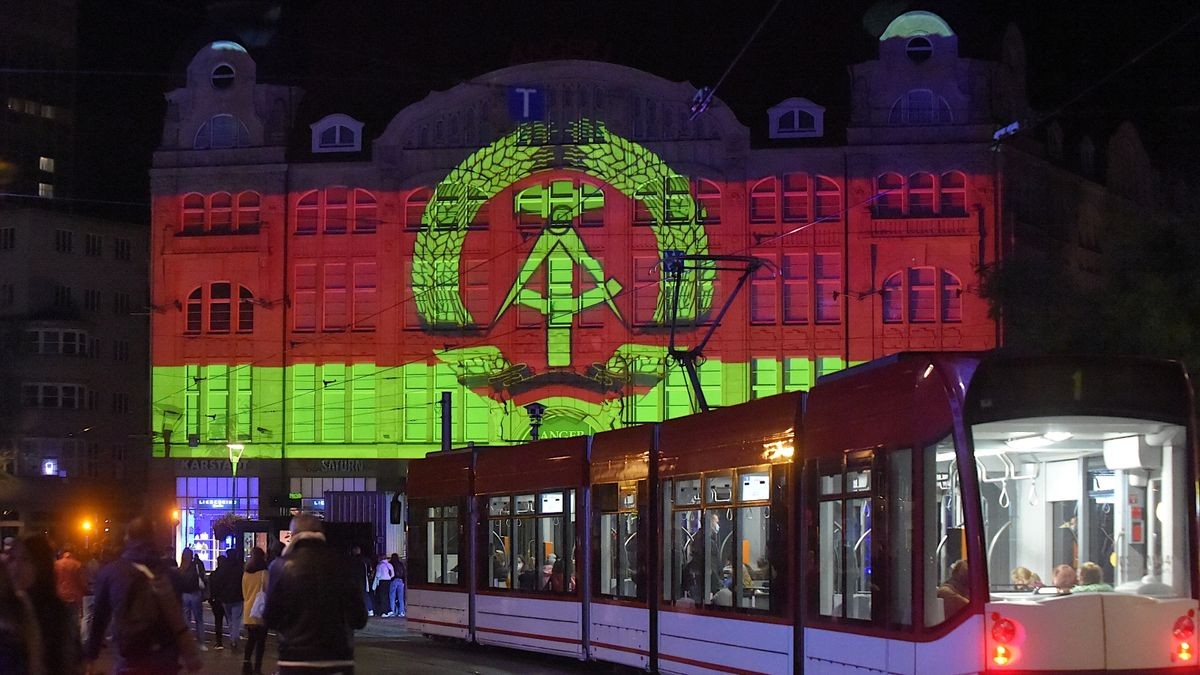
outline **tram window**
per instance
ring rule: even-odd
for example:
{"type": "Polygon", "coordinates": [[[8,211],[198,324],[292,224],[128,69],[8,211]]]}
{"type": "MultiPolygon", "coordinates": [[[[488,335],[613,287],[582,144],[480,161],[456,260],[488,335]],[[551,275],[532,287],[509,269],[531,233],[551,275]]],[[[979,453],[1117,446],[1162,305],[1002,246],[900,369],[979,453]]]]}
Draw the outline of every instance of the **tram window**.
{"type": "Polygon", "coordinates": [[[664,599],[673,601],[676,606],[702,606],[719,611],[725,607],[770,612],[779,610],[777,599],[783,591],[771,583],[777,577],[777,555],[786,555],[786,523],[771,520],[772,491],[786,492],[786,467],[742,469],[664,483],[663,495],[674,495],[664,503],[664,561],[664,599]],[[705,485],[705,507],[701,509],[694,499],[696,487],[705,485]]]}
{"type": "Polygon", "coordinates": [[[732,477],[728,474],[706,478],[707,488],[707,502],[710,504],[725,504],[733,501],[732,477]]]}
{"type": "Polygon", "coordinates": [[[615,484],[599,485],[594,488],[594,495],[599,515],[599,526],[597,532],[599,547],[597,570],[599,581],[597,592],[603,596],[631,599],[642,598],[641,582],[643,571],[639,567],[637,529],[638,531],[637,492],[636,484],[619,487],[615,484]]]}
{"type": "MultiPolygon", "coordinates": [[[[869,468],[842,468],[841,463],[820,463],[819,483],[829,486],[841,483],[847,490],[842,493],[825,493],[819,496],[818,554],[819,558],[818,611],[823,616],[864,620],[871,620],[875,587],[873,583],[872,552],[872,507],[870,494],[860,495],[871,485],[869,468]],[[833,478],[844,473],[841,482],[833,478]]],[[[854,462],[870,464],[871,456],[860,453],[860,457],[854,462]]]]}
{"type": "Polygon", "coordinates": [[[497,589],[511,589],[526,592],[570,593],[575,592],[574,545],[574,490],[489,498],[488,540],[487,587],[497,589]]]}
{"type": "Polygon", "coordinates": [[[966,536],[960,476],[952,437],[947,437],[923,450],[922,456],[922,515],[925,540],[922,547],[924,551],[924,588],[923,609],[925,626],[936,626],[951,618],[969,602],[969,585],[964,587],[966,567],[965,562],[958,568],[953,567],[957,562],[966,560],[966,536]]]}
{"type": "Polygon", "coordinates": [[[512,555],[511,528],[512,522],[508,517],[494,518],[489,520],[489,548],[484,550],[490,551],[488,567],[488,586],[494,588],[512,588],[510,563],[512,555]]]}
{"type": "Polygon", "coordinates": [[[412,539],[409,560],[409,575],[416,581],[432,584],[458,585],[459,579],[458,569],[459,533],[458,508],[455,504],[413,508],[412,539]]]}
{"type": "Polygon", "coordinates": [[[886,455],[887,501],[887,524],[885,545],[888,604],[888,622],[893,625],[911,625],[913,609],[913,527],[915,519],[915,506],[913,498],[913,450],[904,449],[891,452],[886,455]]]}
{"type": "Polygon", "coordinates": [[[1190,559],[1186,522],[1189,487],[1186,477],[1187,447],[1185,428],[1152,420],[1096,416],[1075,416],[992,421],[972,426],[972,440],[980,485],[979,500],[983,516],[991,601],[1027,599],[1039,584],[1073,592],[1112,591],[1163,598],[1189,597],[1193,584],[1186,561],[1190,559]],[[1078,570],[1089,562],[1099,567],[1100,581],[1077,586],[1078,570]]]}

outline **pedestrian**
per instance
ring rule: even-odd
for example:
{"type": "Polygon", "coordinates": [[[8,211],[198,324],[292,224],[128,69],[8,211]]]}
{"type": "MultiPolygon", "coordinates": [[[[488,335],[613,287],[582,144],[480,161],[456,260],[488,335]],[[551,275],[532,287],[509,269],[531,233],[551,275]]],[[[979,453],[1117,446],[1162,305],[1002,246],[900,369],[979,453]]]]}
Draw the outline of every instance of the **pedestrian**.
{"type": "Polygon", "coordinates": [[[194,556],[192,549],[185,547],[181,554],[178,573],[184,615],[193,626],[197,643],[201,651],[207,651],[204,641],[204,625],[203,600],[207,586],[205,569],[202,561],[194,556]]]}
{"type": "Polygon", "coordinates": [[[177,589],[179,585],[174,572],[155,547],[155,527],[148,518],[135,518],[127,527],[124,550],[120,557],[103,567],[96,578],[95,614],[88,637],[85,654],[90,663],[98,657],[111,621],[113,642],[116,646],[114,675],[173,675],[179,672],[181,658],[189,671],[197,671],[203,666],[196,643],[184,620],[177,589]]]}
{"type": "Polygon", "coordinates": [[[390,561],[394,570],[394,575],[390,586],[391,616],[400,617],[405,617],[406,613],[406,607],[404,598],[406,579],[406,565],[397,553],[393,553],[390,561]]]}
{"type": "MultiPolygon", "coordinates": [[[[242,588],[243,567],[230,559],[226,566],[227,570],[226,577],[222,584],[219,595],[229,626],[229,633],[230,647],[236,652],[239,648],[241,633],[244,618],[243,605],[244,599],[242,588]]],[[[215,587],[213,592],[218,592],[215,587]]]]}
{"type": "Polygon", "coordinates": [[[245,649],[243,664],[243,673],[261,675],[267,630],[263,620],[262,611],[265,605],[265,595],[268,585],[268,571],[266,555],[262,548],[256,546],[252,551],[242,576],[241,589],[243,599],[243,610],[248,637],[245,649]],[[251,657],[253,653],[253,668],[251,668],[251,657]],[[262,595],[264,599],[260,601],[262,595]]]}
{"type": "Polygon", "coordinates": [[[360,546],[352,545],[351,550],[352,568],[356,583],[362,592],[368,616],[374,616],[374,604],[371,595],[371,583],[374,567],[363,553],[360,546]]]}
{"type": "Polygon", "coordinates": [[[390,604],[390,591],[391,581],[395,575],[394,569],[385,554],[380,554],[379,560],[376,566],[373,583],[374,597],[374,604],[382,617],[392,617],[392,610],[390,604]]]}
{"type": "Polygon", "coordinates": [[[310,514],[301,514],[292,519],[290,540],[278,567],[270,580],[264,618],[267,626],[278,631],[279,675],[354,675],[353,630],[366,626],[367,614],[364,595],[357,582],[358,574],[349,568],[344,556],[340,556],[326,543],[320,520],[310,514]]]}
{"type": "MultiPolygon", "coordinates": [[[[95,582],[96,577],[102,565],[98,554],[98,550],[94,548],[86,558],[84,566],[85,589],[81,604],[81,615],[80,634],[85,640],[90,631],[90,627],[94,616],[95,582]]],[[[105,560],[106,564],[111,560],[105,560]]]]}
{"type": "Polygon", "coordinates": [[[75,557],[73,549],[69,546],[65,546],[54,564],[57,595],[69,608],[79,621],[82,616],[82,603],[87,590],[87,583],[84,564],[75,557]]]}
{"type": "Polygon", "coordinates": [[[17,540],[12,550],[10,563],[16,588],[27,595],[34,611],[40,632],[42,645],[42,661],[48,673],[70,675],[83,673],[84,667],[78,630],[79,620],[68,605],[59,598],[57,590],[54,549],[45,535],[28,535],[17,540]]]}
{"type": "Polygon", "coordinates": [[[226,616],[223,605],[217,596],[217,587],[220,583],[220,575],[227,571],[227,557],[223,553],[216,558],[216,565],[208,579],[208,602],[213,615],[214,625],[214,650],[224,650],[222,637],[224,622],[226,616]]]}
{"type": "Polygon", "coordinates": [[[31,675],[45,675],[46,671],[42,662],[43,648],[37,619],[28,596],[16,588],[11,577],[7,564],[0,564],[0,673],[27,673],[31,675]]]}

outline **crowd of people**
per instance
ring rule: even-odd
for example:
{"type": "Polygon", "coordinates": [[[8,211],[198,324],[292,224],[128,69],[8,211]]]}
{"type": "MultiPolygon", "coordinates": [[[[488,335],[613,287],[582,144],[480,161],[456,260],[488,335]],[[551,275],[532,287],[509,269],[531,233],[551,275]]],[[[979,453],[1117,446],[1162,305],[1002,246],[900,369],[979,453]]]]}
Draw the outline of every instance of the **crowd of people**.
{"type": "Polygon", "coordinates": [[[127,524],[124,537],[81,552],[66,544],[57,552],[48,537],[39,534],[5,538],[0,553],[0,673],[19,675],[83,675],[94,672],[101,650],[110,649],[113,672],[119,675],[165,674],[201,670],[206,643],[204,602],[209,603],[215,626],[213,649],[243,651],[243,673],[261,673],[268,628],[277,634],[279,674],[332,675],[353,673],[353,631],[362,628],[376,611],[384,617],[404,616],[405,564],[398,554],[367,559],[356,546],[349,557],[326,543],[320,519],[306,514],[293,518],[289,544],[276,547],[271,556],[259,546],[248,552],[247,563],[221,554],[211,572],[191,549],[184,549],[178,562],[162,545],[152,521],[141,517],[127,524]]]}
{"type": "MultiPolygon", "coordinates": [[[[1043,588],[1049,588],[1057,594],[1074,594],[1104,592],[1114,591],[1112,585],[1103,581],[1103,570],[1098,564],[1089,561],[1081,564],[1078,570],[1068,564],[1058,564],[1052,571],[1052,583],[1046,587],[1039,575],[1026,567],[1020,566],[1013,569],[1010,576],[1014,590],[1036,592],[1043,588]]],[[[946,617],[951,616],[969,604],[970,592],[967,560],[959,560],[951,565],[949,577],[937,588],[937,597],[942,599],[946,617]]]]}

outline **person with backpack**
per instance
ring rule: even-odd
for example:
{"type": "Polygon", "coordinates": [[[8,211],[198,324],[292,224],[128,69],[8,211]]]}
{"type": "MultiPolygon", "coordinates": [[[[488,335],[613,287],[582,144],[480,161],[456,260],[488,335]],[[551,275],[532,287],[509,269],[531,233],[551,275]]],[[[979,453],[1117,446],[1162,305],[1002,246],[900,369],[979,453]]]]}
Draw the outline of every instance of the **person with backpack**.
{"type": "Polygon", "coordinates": [[[125,548],[121,556],[101,569],[95,581],[95,613],[84,652],[89,672],[98,657],[111,623],[116,650],[114,675],[172,675],[179,672],[181,658],[186,669],[194,673],[203,666],[198,647],[184,620],[176,589],[177,582],[167,563],[158,554],[154,546],[155,534],[153,522],[145,518],[135,518],[128,526],[125,537],[125,548]]]}
{"type": "Polygon", "coordinates": [[[353,563],[337,552],[325,540],[320,520],[307,513],[292,518],[290,540],[283,554],[270,569],[264,619],[267,626],[276,630],[278,637],[279,675],[354,675],[353,631],[367,625],[367,613],[364,594],[357,584],[358,575],[350,570],[353,563]]]}
{"type": "Polygon", "coordinates": [[[182,594],[183,611],[189,622],[193,624],[195,632],[195,638],[202,651],[207,651],[204,641],[204,619],[203,603],[207,587],[207,582],[203,561],[196,557],[190,547],[182,550],[179,568],[180,589],[182,594]]]}

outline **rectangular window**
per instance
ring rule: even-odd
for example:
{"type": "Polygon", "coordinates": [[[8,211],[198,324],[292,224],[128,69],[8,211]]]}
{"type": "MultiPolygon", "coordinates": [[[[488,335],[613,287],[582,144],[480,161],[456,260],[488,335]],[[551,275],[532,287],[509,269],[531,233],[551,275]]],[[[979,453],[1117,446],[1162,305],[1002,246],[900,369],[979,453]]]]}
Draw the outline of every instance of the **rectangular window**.
{"type": "Polygon", "coordinates": [[[293,296],[295,308],[293,314],[295,331],[315,331],[317,323],[317,265],[313,263],[295,264],[294,273],[294,289],[293,296]]]}
{"type": "Polygon", "coordinates": [[[347,265],[343,263],[325,263],[324,268],[323,300],[322,304],[323,314],[322,329],[326,331],[340,331],[346,328],[348,321],[347,288],[347,265]]]}
{"type": "Polygon", "coordinates": [[[571,552],[574,540],[574,490],[490,497],[488,501],[487,551],[489,555],[487,578],[480,581],[486,587],[496,589],[513,589],[528,593],[551,593],[574,594],[577,587],[571,552]]]}
{"type": "Polygon", "coordinates": [[[231,313],[231,283],[215,283],[210,285],[209,308],[209,332],[220,333],[226,333],[230,331],[232,318],[231,313]]]}
{"type": "Polygon", "coordinates": [[[41,156],[39,158],[39,170],[46,173],[55,173],[55,160],[49,157],[41,156]]]}
{"type": "Polygon", "coordinates": [[[71,287],[62,285],[56,285],[53,304],[57,307],[66,308],[74,307],[73,294],[71,287]]]}
{"type": "Polygon", "coordinates": [[[774,358],[753,358],[751,362],[751,384],[752,398],[762,398],[779,393],[779,364],[774,358]]]}
{"type": "Polygon", "coordinates": [[[85,310],[95,311],[100,309],[101,301],[101,290],[85,289],[83,304],[85,310]]]}
{"type": "Polygon", "coordinates": [[[55,193],[54,185],[49,183],[39,182],[38,185],[38,196],[44,198],[53,198],[55,193]]]}
{"type": "Polygon", "coordinates": [[[247,364],[236,366],[231,372],[231,378],[234,389],[234,426],[235,440],[251,440],[252,436],[251,429],[255,427],[252,423],[252,382],[253,368],[247,364]]]}
{"type": "Polygon", "coordinates": [[[131,297],[129,293],[117,292],[114,295],[114,301],[113,305],[115,314],[120,315],[128,315],[131,310],[131,297]]]}
{"type": "Polygon", "coordinates": [[[14,227],[4,227],[0,229],[0,250],[10,250],[15,248],[16,230],[14,227]]]}
{"type": "Polygon", "coordinates": [[[712,610],[735,607],[761,612],[780,613],[786,593],[787,522],[770,508],[786,491],[786,468],[763,466],[710,473],[663,483],[664,507],[664,531],[673,533],[664,539],[664,598],[680,606],[703,605],[712,610]]]}
{"type": "Polygon", "coordinates": [[[84,233],[85,255],[91,257],[98,257],[102,255],[102,236],[90,233],[84,233]]]}
{"type": "Polygon", "coordinates": [[[297,364],[291,368],[292,378],[292,393],[294,400],[290,417],[292,425],[292,440],[296,442],[315,442],[316,418],[316,366],[312,364],[297,364]]]}
{"type": "Polygon", "coordinates": [[[379,310],[377,290],[378,279],[377,264],[373,262],[357,262],[353,264],[354,285],[353,298],[353,330],[370,331],[375,329],[379,310]]]}
{"type": "Polygon", "coordinates": [[[784,324],[805,324],[809,322],[810,311],[809,254],[787,253],[784,257],[784,263],[781,271],[783,280],[783,300],[784,324]]]}
{"type": "Polygon", "coordinates": [[[321,380],[320,385],[321,442],[344,442],[346,438],[346,390],[346,366],[342,364],[325,364],[320,371],[321,380]]]}
{"type": "Polygon", "coordinates": [[[810,215],[810,205],[809,180],[808,175],[803,173],[790,173],[783,176],[783,208],[782,217],[785,222],[808,222],[810,215]]]}
{"type": "Polygon", "coordinates": [[[816,292],[817,296],[816,323],[839,323],[841,316],[839,299],[841,288],[841,253],[816,253],[815,264],[816,292]]]}
{"type": "Polygon", "coordinates": [[[818,471],[820,488],[814,497],[818,503],[818,583],[815,595],[819,616],[868,621],[872,618],[872,606],[877,589],[872,582],[871,462],[873,453],[861,452],[845,458],[845,462],[820,462],[818,471]]]}
{"type": "Polygon", "coordinates": [[[207,439],[211,441],[219,441],[230,440],[229,415],[229,366],[221,365],[211,365],[206,367],[205,379],[202,383],[206,391],[204,398],[207,427],[207,439]]]}
{"type": "Polygon", "coordinates": [[[351,368],[350,434],[352,443],[374,442],[376,438],[376,373],[374,364],[354,364],[351,368]]]}
{"type": "Polygon", "coordinates": [[[775,278],[774,266],[762,266],[755,271],[750,282],[750,319],[752,324],[775,324],[777,319],[777,290],[778,282],[775,278]]]}
{"type": "Polygon", "coordinates": [[[55,251],[63,253],[68,253],[72,252],[73,246],[73,232],[69,230],[60,230],[55,230],[55,236],[54,245],[55,251]]]}
{"type": "Polygon", "coordinates": [[[640,541],[638,535],[640,524],[638,497],[638,482],[599,485],[594,488],[597,512],[599,516],[599,527],[596,531],[600,551],[596,570],[599,580],[597,591],[601,596],[645,600],[644,580],[646,571],[640,555],[640,541]]]}
{"type": "Polygon", "coordinates": [[[812,368],[812,361],[807,358],[799,357],[788,357],[784,359],[783,376],[783,387],[784,391],[808,390],[813,385],[812,368]]]}
{"type": "Polygon", "coordinates": [[[130,343],[126,340],[115,340],[113,344],[113,358],[117,361],[128,361],[130,356],[130,343]]]}
{"type": "Polygon", "coordinates": [[[460,525],[458,504],[414,502],[410,506],[411,522],[409,534],[411,544],[408,554],[408,571],[410,583],[460,586],[465,575],[459,575],[460,525]]]}
{"type": "Polygon", "coordinates": [[[114,258],[118,260],[125,260],[127,261],[131,259],[131,240],[124,238],[115,237],[113,240],[114,252],[114,258]]]}

